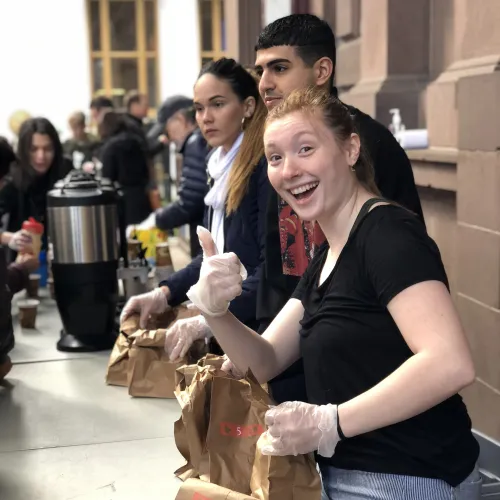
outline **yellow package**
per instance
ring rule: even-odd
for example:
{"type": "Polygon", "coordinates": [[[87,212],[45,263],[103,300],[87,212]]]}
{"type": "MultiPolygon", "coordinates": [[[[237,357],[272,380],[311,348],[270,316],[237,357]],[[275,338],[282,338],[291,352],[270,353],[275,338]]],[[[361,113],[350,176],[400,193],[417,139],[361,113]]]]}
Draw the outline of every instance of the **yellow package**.
{"type": "Polygon", "coordinates": [[[132,239],[136,239],[140,241],[143,247],[147,249],[145,256],[147,258],[155,258],[156,254],[156,243],[168,242],[168,237],[167,233],[156,228],[150,229],[136,229],[132,232],[131,237],[132,239]]]}

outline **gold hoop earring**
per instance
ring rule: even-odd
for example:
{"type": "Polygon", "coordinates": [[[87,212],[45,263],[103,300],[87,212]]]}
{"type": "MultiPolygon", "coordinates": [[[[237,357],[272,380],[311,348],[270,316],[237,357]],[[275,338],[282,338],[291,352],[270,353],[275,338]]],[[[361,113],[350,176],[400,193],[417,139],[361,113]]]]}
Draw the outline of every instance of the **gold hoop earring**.
{"type": "Polygon", "coordinates": [[[241,123],[241,129],[243,130],[245,129],[245,125],[246,119],[247,118],[243,117],[241,123]]]}

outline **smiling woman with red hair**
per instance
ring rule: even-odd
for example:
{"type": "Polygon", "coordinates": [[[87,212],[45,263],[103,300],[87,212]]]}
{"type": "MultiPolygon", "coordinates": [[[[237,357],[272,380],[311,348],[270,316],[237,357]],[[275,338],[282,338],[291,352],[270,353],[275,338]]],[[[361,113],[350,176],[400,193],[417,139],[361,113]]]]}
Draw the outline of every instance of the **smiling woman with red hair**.
{"type": "MultiPolygon", "coordinates": [[[[263,453],[271,455],[294,455],[316,451],[326,493],[330,499],[437,500],[442,499],[477,500],[481,482],[476,463],[480,451],[471,431],[471,422],[459,391],[473,382],[475,373],[469,347],[448,289],[448,282],[437,245],[427,234],[422,221],[411,212],[380,197],[373,178],[373,169],[365,154],[348,108],[333,96],[314,89],[290,94],[268,117],[264,139],[270,183],[302,220],[317,221],[327,239],[310,263],[292,297],[261,337],[240,323],[227,311],[229,302],[241,293],[238,259],[234,254],[204,258],[199,281],[187,296],[202,311],[215,337],[240,373],[250,368],[261,383],[271,380],[297,360],[303,358],[309,404],[295,401],[283,403],[266,414],[267,434],[263,453]]],[[[201,242],[209,250],[213,243],[204,235],[201,242]]]]}

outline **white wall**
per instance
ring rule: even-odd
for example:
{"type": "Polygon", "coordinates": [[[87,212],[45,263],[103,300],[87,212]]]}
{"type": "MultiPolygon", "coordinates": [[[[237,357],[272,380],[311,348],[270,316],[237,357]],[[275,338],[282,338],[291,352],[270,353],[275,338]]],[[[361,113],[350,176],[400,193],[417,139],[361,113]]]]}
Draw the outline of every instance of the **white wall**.
{"type": "Polygon", "coordinates": [[[162,100],[176,94],[180,94],[192,97],[193,93],[193,87],[200,69],[200,61],[201,63],[197,0],[159,0],[159,62],[161,83],[160,94],[162,100]]]}
{"type": "Polygon", "coordinates": [[[60,131],[67,131],[67,118],[72,111],[79,110],[87,111],[91,95],[89,65],[89,50],[85,1],[79,0],[0,0],[0,51],[2,55],[2,69],[0,77],[0,134],[12,138],[7,120],[15,110],[24,109],[33,115],[44,116],[51,120],[60,131]]]}
{"type": "Polygon", "coordinates": [[[292,0],[265,0],[264,17],[265,23],[266,25],[282,17],[292,14],[292,0]]]}

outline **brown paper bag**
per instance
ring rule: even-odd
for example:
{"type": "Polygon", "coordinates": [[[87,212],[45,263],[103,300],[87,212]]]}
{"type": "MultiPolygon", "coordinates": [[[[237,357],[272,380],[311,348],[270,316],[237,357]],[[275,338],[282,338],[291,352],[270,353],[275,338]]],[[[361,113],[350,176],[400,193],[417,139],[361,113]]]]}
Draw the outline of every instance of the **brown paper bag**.
{"type": "Polygon", "coordinates": [[[241,380],[220,376],[215,376],[212,382],[210,409],[210,423],[207,436],[207,446],[210,466],[209,473],[211,482],[232,490],[245,494],[251,494],[250,482],[255,455],[257,442],[261,434],[265,431],[264,418],[271,401],[270,397],[257,382],[252,375],[248,374],[246,378],[241,380]]]}
{"type": "Polygon", "coordinates": [[[222,487],[195,479],[188,479],[181,487],[177,495],[175,500],[254,500],[250,497],[236,492],[234,492],[222,487]]]}
{"type": "Polygon", "coordinates": [[[265,456],[261,452],[261,448],[267,443],[263,435],[258,442],[251,480],[252,497],[261,500],[279,500],[283,499],[294,500],[320,500],[322,489],[320,477],[312,454],[305,455],[278,457],[265,456]]]}
{"type": "MultiPolygon", "coordinates": [[[[120,333],[110,356],[106,376],[106,383],[109,385],[128,386],[128,380],[132,377],[137,388],[139,371],[133,378],[129,371],[130,350],[133,344],[143,347],[151,347],[164,348],[164,332],[163,339],[159,337],[151,338],[149,343],[143,332],[152,331],[156,332],[159,324],[166,329],[172,325],[174,321],[198,315],[199,311],[190,309],[182,305],[167,311],[162,317],[151,318],[147,325],[150,330],[139,330],[139,315],[134,315],[126,319],[120,327],[120,333]],[[136,338],[141,338],[140,344],[137,344],[136,338]]],[[[194,343],[188,354],[190,363],[195,363],[208,352],[208,347],[203,340],[194,343]]],[[[172,381],[171,385],[175,388],[175,367],[166,366],[162,367],[167,370],[172,381]]],[[[159,350],[155,357],[151,353],[145,354],[151,361],[155,361],[153,371],[158,370],[159,350]]],[[[134,388],[134,395],[142,395],[143,389],[136,393],[134,388]]],[[[162,358],[162,364],[168,362],[167,358],[162,358]]],[[[164,397],[162,396],[150,396],[154,397],[164,397]]]]}
{"type": "Polygon", "coordinates": [[[210,481],[209,470],[209,459],[206,447],[206,440],[210,416],[211,382],[216,375],[225,376],[218,368],[223,365],[224,358],[208,354],[195,365],[181,366],[176,372],[176,389],[175,393],[182,410],[181,417],[174,426],[174,435],[178,449],[186,460],[186,464],[175,471],[175,475],[183,481],[191,477],[210,481]]]}
{"type": "Polygon", "coordinates": [[[175,363],[171,363],[164,348],[166,330],[160,329],[158,330],[139,330],[130,336],[133,340],[129,353],[128,378],[129,395],[136,397],[175,398],[175,370],[186,363],[185,359],[175,363]]]}
{"type": "MultiPolygon", "coordinates": [[[[203,358],[198,361],[199,366],[211,366],[217,369],[218,370],[220,370],[225,360],[226,359],[222,356],[212,354],[208,353],[210,354],[206,354],[203,358]]],[[[225,374],[221,374],[219,375],[226,376],[225,374]]]]}
{"type": "Polygon", "coordinates": [[[120,333],[112,350],[108,364],[106,376],[106,382],[108,385],[127,386],[129,351],[133,340],[128,337],[136,332],[139,326],[139,315],[133,315],[123,322],[120,328],[120,333]]]}
{"type": "Polygon", "coordinates": [[[188,364],[180,367],[176,370],[175,379],[176,393],[185,391],[191,384],[196,374],[199,370],[198,365],[194,364],[188,364]]]}

